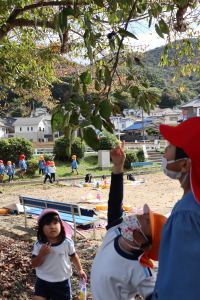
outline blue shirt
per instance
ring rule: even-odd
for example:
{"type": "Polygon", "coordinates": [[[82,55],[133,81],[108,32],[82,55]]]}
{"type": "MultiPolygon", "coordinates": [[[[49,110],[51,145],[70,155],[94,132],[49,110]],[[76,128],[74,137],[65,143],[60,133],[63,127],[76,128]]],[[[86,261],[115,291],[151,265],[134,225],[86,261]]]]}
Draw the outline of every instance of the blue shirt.
{"type": "Polygon", "coordinates": [[[0,168],[0,175],[4,175],[5,170],[5,166],[3,165],[1,165],[0,168]]]}
{"type": "Polygon", "coordinates": [[[72,168],[74,169],[78,169],[78,165],[76,160],[73,159],[72,163],[71,164],[72,168]]]}
{"type": "Polygon", "coordinates": [[[39,160],[38,166],[39,164],[39,169],[44,169],[45,168],[45,164],[46,162],[42,160],[39,160]]]}
{"type": "Polygon", "coordinates": [[[15,167],[15,163],[14,165],[11,165],[6,167],[6,171],[7,175],[9,175],[10,176],[15,174],[15,169],[14,171],[15,167]]]}
{"type": "Polygon", "coordinates": [[[20,166],[22,170],[26,170],[27,168],[26,161],[24,160],[20,160],[19,163],[19,168],[20,166]]]}
{"type": "Polygon", "coordinates": [[[191,190],[189,193],[184,196],[181,200],[177,202],[171,214],[163,228],[159,253],[159,266],[156,284],[152,300],[181,300],[179,299],[188,300],[199,300],[200,290],[199,274],[200,266],[200,206],[195,199],[191,190]]]}
{"type": "Polygon", "coordinates": [[[44,168],[44,173],[45,175],[49,175],[50,177],[50,173],[48,165],[47,164],[44,168]]]}

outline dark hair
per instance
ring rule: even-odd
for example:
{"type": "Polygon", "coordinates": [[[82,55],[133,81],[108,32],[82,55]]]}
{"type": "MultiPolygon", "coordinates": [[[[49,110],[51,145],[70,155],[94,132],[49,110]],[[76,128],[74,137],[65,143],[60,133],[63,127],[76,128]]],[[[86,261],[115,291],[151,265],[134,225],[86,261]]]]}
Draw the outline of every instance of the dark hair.
{"type": "Polygon", "coordinates": [[[42,243],[46,243],[47,241],[47,239],[43,231],[43,228],[44,226],[49,224],[54,221],[59,222],[61,226],[61,231],[59,235],[61,238],[61,244],[65,239],[65,231],[62,223],[58,215],[59,214],[53,213],[49,213],[45,215],[44,215],[40,221],[39,224],[37,235],[38,240],[42,242],[42,243]]]}
{"type": "Polygon", "coordinates": [[[176,147],[175,160],[176,160],[184,158],[188,158],[190,157],[186,154],[182,148],[176,147]]]}

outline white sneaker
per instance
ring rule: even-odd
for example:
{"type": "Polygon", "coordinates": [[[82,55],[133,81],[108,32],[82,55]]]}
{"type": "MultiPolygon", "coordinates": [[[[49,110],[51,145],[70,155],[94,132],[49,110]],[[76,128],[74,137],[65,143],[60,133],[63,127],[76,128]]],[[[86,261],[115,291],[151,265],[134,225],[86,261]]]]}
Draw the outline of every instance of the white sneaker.
{"type": "Polygon", "coordinates": [[[44,177],[44,175],[41,176],[44,177]]]}
{"type": "Polygon", "coordinates": [[[41,174],[38,176],[41,177],[41,174]]]}

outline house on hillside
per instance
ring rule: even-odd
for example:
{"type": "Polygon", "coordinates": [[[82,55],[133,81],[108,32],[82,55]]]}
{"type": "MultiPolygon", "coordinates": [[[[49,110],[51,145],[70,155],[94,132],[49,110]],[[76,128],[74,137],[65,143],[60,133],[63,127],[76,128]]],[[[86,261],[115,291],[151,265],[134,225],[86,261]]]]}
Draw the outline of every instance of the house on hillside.
{"type": "Polygon", "coordinates": [[[169,108],[159,109],[161,108],[156,108],[155,110],[151,110],[150,115],[151,116],[162,116],[167,114],[174,113],[173,109],[169,108]]]}
{"type": "Polygon", "coordinates": [[[111,117],[110,119],[113,124],[114,124],[115,128],[115,130],[120,131],[128,127],[134,123],[134,119],[130,118],[125,118],[115,117],[111,117]]]}
{"type": "Polygon", "coordinates": [[[33,110],[32,111],[30,116],[33,117],[37,117],[42,115],[47,114],[47,108],[43,107],[38,107],[40,108],[36,108],[33,110]]]}
{"type": "Polygon", "coordinates": [[[19,136],[17,137],[23,137],[31,141],[32,142],[44,142],[44,136],[45,122],[43,117],[39,116],[40,117],[24,118],[16,118],[16,121],[13,123],[14,129],[13,137],[19,136]]]}
{"type": "Polygon", "coordinates": [[[9,138],[14,137],[14,134],[15,130],[13,124],[16,120],[16,118],[8,117],[2,117],[3,120],[6,127],[7,127],[6,129],[7,137],[9,138]]]}
{"type": "Polygon", "coordinates": [[[187,114],[187,118],[195,117],[196,116],[200,116],[200,94],[197,98],[190,101],[179,106],[179,108],[183,111],[188,111],[187,114]]]}

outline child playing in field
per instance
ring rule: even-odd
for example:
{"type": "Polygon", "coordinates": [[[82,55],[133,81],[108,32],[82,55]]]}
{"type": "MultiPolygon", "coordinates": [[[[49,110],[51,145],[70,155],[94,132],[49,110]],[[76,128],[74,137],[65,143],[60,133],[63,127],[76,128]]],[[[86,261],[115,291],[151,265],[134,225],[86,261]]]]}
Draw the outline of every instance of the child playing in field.
{"type": "Polygon", "coordinates": [[[21,156],[20,154],[19,167],[21,171],[21,177],[23,180],[23,175],[25,174],[27,169],[27,165],[25,159],[25,155],[22,154],[21,156]]]}
{"type": "Polygon", "coordinates": [[[52,183],[52,181],[50,175],[51,175],[49,169],[50,164],[51,166],[51,162],[49,161],[48,160],[45,164],[44,173],[45,177],[44,182],[44,184],[47,184],[46,180],[49,179],[49,182],[52,183]]]}
{"type": "Polygon", "coordinates": [[[0,182],[2,182],[4,177],[5,167],[3,163],[3,160],[0,160],[0,182]]]}
{"type": "Polygon", "coordinates": [[[55,169],[56,171],[55,163],[52,161],[49,167],[49,170],[51,175],[51,179],[54,183],[55,181],[55,169]]]}
{"type": "MultiPolygon", "coordinates": [[[[162,164],[162,168],[165,175],[174,180],[179,180],[183,193],[182,197],[175,205],[168,220],[163,228],[159,254],[159,268],[154,292],[152,300],[175,300],[179,299],[190,300],[198,300],[200,293],[199,275],[200,257],[200,165],[200,117],[192,117],[176,126],[160,125],[160,134],[170,143],[165,149],[162,164]]],[[[169,190],[171,182],[169,180],[169,190]]],[[[169,196],[171,201],[171,194],[169,196]]]]}
{"type": "Polygon", "coordinates": [[[78,165],[76,159],[76,155],[74,155],[72,156],[72,160],[73,160],[71,164],[72,172],[73,174],[74,172],[74,168],[76,170],[77,174],[78,175],[79,175],[78,170],[78,165]]]}
{"type": "Polygon", "coordinates": [[[43,156],[40,156],[40,159],[38,164],[39,166],[39,175],[40,177],[42,172],[42,177],[44,177],[43,172],[44,174],[45,163],[46,163],[43,156]]]}
{"type": "Polygon", "coordinates": [[[145,203],[144,208],[144,215],[132,215],[122,218],[123,212],[122,206],[123,194],[123,167],[125,159],[124,146],[124,140],[122,146],[114,148],[111,152],[111,156],[114,165],[111,180],[111,185],[108,204],[108,222],[107,231],[102,244],[94,260],[91,272],[91,289],[93,299],[98,300],[133,300],[137,292],[145,299],[151,300],[154,289],[156,278],[151,260],[152,259],[157,261],[161,236],[162,228],[167,218],[159,214],[153,213],[145,203]]]}
{"type": "Polygon", "coordinates": [[[81,279],[88,280],[83,270],[78,256],[75,249],[73,241],[70,239],[72,234],[71,228],[64,222],[61,219],[58,211],[50,209],[44,209],[37,220],[39,226],[37,234],[37,240],[34,246],[32,257],[32,265],[36,270],[37,280],[35,286],[35,291],[34,300],[71,300],[71,289],[70,278],[72,275],[72,269],[70,259],[71,259],[77,270],[81,279]]]}
{"type": "Polygon", "coordinates": [[[7,163],[6,172],[9,177],[9,182],[13,182],[15,172],[14,168],[15,170],[15,165],[13,162],[13,166],[11,162],[12,161],[8,161],[7,163]]]}

